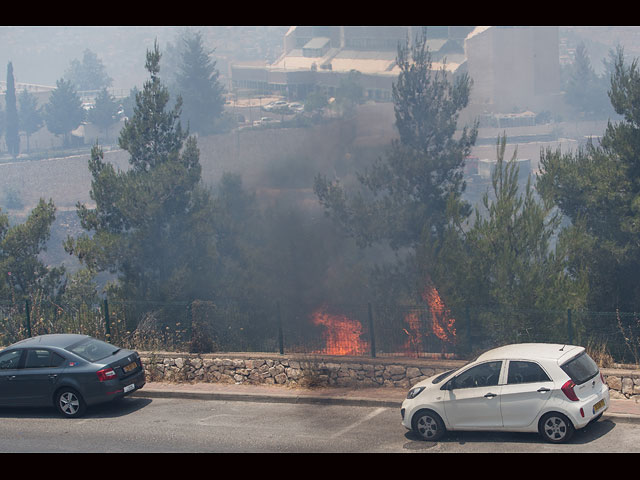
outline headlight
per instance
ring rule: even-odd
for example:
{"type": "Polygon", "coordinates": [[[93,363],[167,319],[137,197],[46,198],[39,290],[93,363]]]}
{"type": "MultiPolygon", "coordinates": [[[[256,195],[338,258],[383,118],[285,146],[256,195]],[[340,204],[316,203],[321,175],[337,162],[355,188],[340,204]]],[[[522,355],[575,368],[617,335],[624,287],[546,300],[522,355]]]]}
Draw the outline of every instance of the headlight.
{"type": "Polygon", "coordinates": [[[412,399],[414,398],[422,392],[425,388],[424,386],[420,386],[422,387],[417,387],[410,390],[407,396],[407,399],[412,399]]]}

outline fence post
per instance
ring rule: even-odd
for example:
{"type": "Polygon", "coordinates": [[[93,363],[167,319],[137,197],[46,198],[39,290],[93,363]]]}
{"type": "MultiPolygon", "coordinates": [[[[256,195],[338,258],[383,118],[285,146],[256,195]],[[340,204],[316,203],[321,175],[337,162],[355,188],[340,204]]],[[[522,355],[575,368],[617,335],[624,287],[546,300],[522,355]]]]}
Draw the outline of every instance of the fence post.
{"type": "Polygon", "coordinates": [[[108,306],[108,302],[106,298],[104,300],[104,311],[105,327],[105,331],[107,339],[110,340],[111,336],[110,327],[109,313],[108,306]]]}
{"type": "Polygon", "coordinates": [[[468,352],[470,353],[473,349],[473,343],[471,335],[472,335],[471,321],[470,310],[469,305],[465,305],[466,334],[467,340],[467,344],[468,352]]]}
{"type": "Polygon", "coordinates": [[[30,313],[29,301],[27,298],[25,301],[25,310],[26,324],[28,337],[31,337],[30,313]]]}
{"type": "Polygon", "coordinates": [[[277,302],[277,310],[278,330],[278,334],[279,352],[282,356],[284,353],[283,335],[282,322],[280,304],[281,303],[277,302]]]}
{"type": "Polygon", "coordinates": [[[573,337],[572,316],[572,310],[568,308],[567,313],[567,320],[568,338],[568,342],[569,344],[573,344],[573,337]]]}
{"type": "Polygon", "coordinates": [[[371,303],[369,301],[368,306],[368,310],[369,328],[370,334],[371,350],[371,354],[372,358],[376,358],[376,350],[375,339],[374,328],[371,303]]]}

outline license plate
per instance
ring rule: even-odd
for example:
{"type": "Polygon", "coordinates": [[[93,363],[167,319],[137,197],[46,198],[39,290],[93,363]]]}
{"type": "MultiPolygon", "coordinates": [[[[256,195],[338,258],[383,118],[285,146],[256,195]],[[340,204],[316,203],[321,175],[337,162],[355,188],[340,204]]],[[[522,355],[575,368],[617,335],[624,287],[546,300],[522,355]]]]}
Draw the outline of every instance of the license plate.
{"type": "Polygon", "coordinates": [[[129,385],[124,387],[124,391],[125,393],[131,391],[135,388],[135,384],[131,384],[129,385]]]}
{"type": "Polygon", "coordinates": [[[594,414],[599,410],[603,408],[605,404],[605,400],[603,399],[602,399],[593,406],[593,412],[594,414]]]}
{"type": "Polygon", "coordinates": [[[125,373],[128,373],[132,371],[137,367],[137,363],[135,362],[133,362],[123,367],[123,369],[125,373]]]}

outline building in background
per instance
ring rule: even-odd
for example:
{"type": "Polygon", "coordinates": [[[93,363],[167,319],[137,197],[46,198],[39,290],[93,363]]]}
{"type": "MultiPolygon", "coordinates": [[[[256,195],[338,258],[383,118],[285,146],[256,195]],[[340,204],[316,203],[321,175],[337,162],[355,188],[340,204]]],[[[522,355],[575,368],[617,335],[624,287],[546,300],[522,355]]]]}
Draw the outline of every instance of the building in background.
{"type": "MultiPolygon", "coordinates": [[[[378,101],[391,101],[392,85],[400,72],[395,63],[398,45],[408,40],[412,41],[422,28],[407,26],[296,26],[290,28],[284,38],[284,52],[277,61],[268,65],[230,64],[230,74],[233,88],[254,90],[264,93],[276,93],[292,99],[302,99],[317,87],[324,89],[331,95],[339,85],[341,80],[353,70],[360,72],[360,81],[367,99],[378,101]]],[[[429,48],[433,55],[434,67],[441,67],[446,56],[446,70],[454,74],[464,61],[464,38],[474,27],[427,27],[429,48]]]]}
{"type": "Polygon", "coordinates": [[[464,39],[467,70],[474,82],[470,102],[475,108],[493,112],[512,113],[530,110],[536,112],[555,109],[559,103],[561,91],[559,41],[559,27],[536,26],[532,27],[501,27],[477,27],[464,39]]]}
{"type": "MultiPolygon", "coordinates": [[[[427,26],[427,44],[432,55],[434,69],[444,68],[452,76],[467,72],[474,81],[470,102],[475,113],[509,113],[550,109],[557,103],[560,92],[559,40],[558,27],[517,27],[427,26]]],[[[316,88],[321,88],[331,95],[351,70],[360,71],[360,81],[368,100],[391,102],[392,86],[400,71],[395,62],[398,44],[415,38],[422,28],[417,26],[293,26],[284,37],[284,52],[275,63],[262,65],[234,63],[230,65],[230,76],[233,89],[248,89],[265,94],[274,93],[293,99],[302,99],[316,88]]]]}

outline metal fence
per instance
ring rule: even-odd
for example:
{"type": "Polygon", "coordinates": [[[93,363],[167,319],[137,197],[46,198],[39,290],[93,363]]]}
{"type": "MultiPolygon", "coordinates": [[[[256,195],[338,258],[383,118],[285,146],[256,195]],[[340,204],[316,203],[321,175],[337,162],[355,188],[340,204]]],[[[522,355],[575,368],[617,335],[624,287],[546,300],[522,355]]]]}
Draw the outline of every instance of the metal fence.
{"type": "Polygon", "coordinates": [[[7,345],[26,337],[48,333],[82,333],[108,340],[121,346],[147,350],[207,352],[257,352],[298,353],[376,357],[394,356],[413,357],[469,358],[484,350],[509,343],[540,342],[578,344],[612,362],[639,364],[640,357],[640,313],[517,309],[506,306],[467,306],[448,309],[425,305],[412,306],[367,304],[335,305],[311,309],[275,302],[253,306],[234,301],[216,302],[121,302],[112,300],[93,305],[60,305],[44,299],[19,302],[0,302],[0,345],[7,345]]]}

